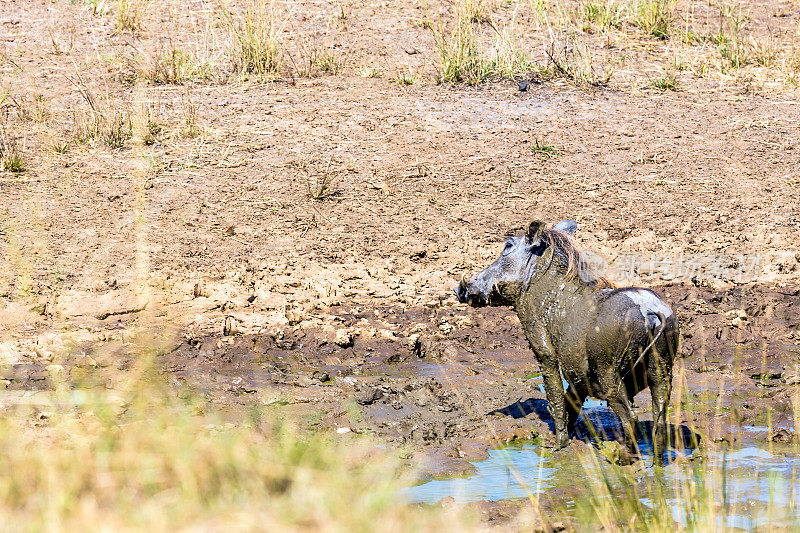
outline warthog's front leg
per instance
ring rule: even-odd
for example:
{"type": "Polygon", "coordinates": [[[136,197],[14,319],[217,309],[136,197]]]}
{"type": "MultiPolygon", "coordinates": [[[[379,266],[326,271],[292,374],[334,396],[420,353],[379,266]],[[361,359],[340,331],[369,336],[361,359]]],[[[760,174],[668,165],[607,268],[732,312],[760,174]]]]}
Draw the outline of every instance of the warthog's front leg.
{"type": "Polygon", "coordinates": [[[567,409],[561,376],[557,366],[543,365],[542,371],[544,378],[544,383],[548,404],[548,409],[554,421],[556,433],[556,442],[555,449],[560,449],[566,447],[569,443],[569,439],[567,417],[567,409]]]}
{"type": "Polygon", "coordinates": [[[583,405],[586,399],[586,395],[578,393],[576,389],[570,384],[565,394],[567,417],[567,431],[573,435],[576,431],[576,423],[583,405]]]}
{"type": "Polygon", "coordinates": [[[530,346],[540,365],[544,380],[544,384],[548,405],[548,409],[554,421],[556,433],[556,449],[560,449],[569,445],[569,437],[567,429],[567,411],[563,386],[557,358],[544,327],[532,320],[521,320],[530,346]]]}

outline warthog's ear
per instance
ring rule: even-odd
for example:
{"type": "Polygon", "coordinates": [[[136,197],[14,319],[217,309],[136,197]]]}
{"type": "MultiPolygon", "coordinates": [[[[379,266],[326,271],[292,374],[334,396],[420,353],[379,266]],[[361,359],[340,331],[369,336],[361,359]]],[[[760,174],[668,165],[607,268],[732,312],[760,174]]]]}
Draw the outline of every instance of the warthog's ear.
{"type": "Polygon", "coordinates": [[[577,222],[573,220],[565,220],[556,224],[553,229],[562,231],[574,236],[575,232],[577,228],[577,222]]]}
{"type": "Polygon", "coordinates": [[[545,227],[545,223],[541,221],[534,221],[530,223],[528,231],[526,237],[526,241],[528,245],[534,246],[538,245],[541,241],[542,232],[545,227]]]}

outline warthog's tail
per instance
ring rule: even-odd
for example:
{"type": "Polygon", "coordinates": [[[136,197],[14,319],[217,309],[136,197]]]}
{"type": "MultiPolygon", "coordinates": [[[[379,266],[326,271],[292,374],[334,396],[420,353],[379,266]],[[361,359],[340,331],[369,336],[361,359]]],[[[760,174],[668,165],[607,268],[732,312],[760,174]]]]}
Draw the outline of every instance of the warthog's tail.
{"type": "Polygon", "coordinates": [[[649,350],[651,350],[666,327],[666,318],[661,312],[655,311],[649,311],[646,318],[648,321],[651,316],[657,320],[658,320],[658,324],[648,324],[651,335],[651,342],[644,349],[640,351],[639,355],[635,361],[630,366],[624,375],[621,376],[620,382],[631,373],[634,369],[643,359],[649,350]],[[658,332],[653,335],[653,330],[658,327],[658,332]]]}

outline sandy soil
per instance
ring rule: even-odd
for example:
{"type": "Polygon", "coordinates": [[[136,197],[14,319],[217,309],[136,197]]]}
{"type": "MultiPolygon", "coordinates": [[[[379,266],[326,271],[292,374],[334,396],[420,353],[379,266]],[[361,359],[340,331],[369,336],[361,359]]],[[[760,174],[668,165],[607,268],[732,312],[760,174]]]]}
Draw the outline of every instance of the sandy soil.
{"type": "MultiPolygon", "coordinates": [[[[292,3],[291,32],[305,31],[347,55],[341,73],[308,78],[285,76],[274,82],[197,80],[178,85],[155,85],[137,77],[130,59],[181,29],[168,9],[149,15],[147,28],[137,36],[114,31],[113,12],[93,16],[87,7],[66,2],[0,2],[5,129],[26,157],[26,172],[0,174],[0,358],[8,401],[49,386],[48,375],[108,384],[123,378],[144,342],[175,386],[191,385],[232,408],[258,403],[277,406],[315,426],[371,433],[395,446],[408,445],[425,472],[454,472],[499,442],[539,435],[547,442],[551,435],[537,408],[544,397],[530,378],[537,369],[510,309],[466,309],[449,294],[458,277],[489,264],[507,235],[521,232],[530,220],[577,219],[580,244],[618,265],[635,255],[640,267],[625,280],[658,289],[679,313],[683,331],[682,358],[676,373],[676,423],[709,427],[708,439],[734,438],[731,427],[762,424],[765,405],[773,410],[773,423],[792,428],[800,372],[799,251],[800,109],[795,88],[775,81],[782,74],[768,69],[716,75],[681,74],[681,90],[662,92],[647,86],[648,75],[668,64],[671,43],[627,31],[610,36],[588,31],[580,37],[595,51],[629,58],[607,88],[579,87],[559,79],[533,83],[523,92],[515,80],[489,82],[473,87],[434,82],[435,49],[418,3],[345,4],[346,17],[335,20],[336,4],[292,3]],[[140,119],[150,113],[161,127],[151,145],[131,140],[123,148],[75,141],[76,115],[89,111],[84,91],[95,95],[99,107],[126,109],[140,119]],[[390,81],[393,71],[411,68],[418,80],[407,86],[390,81]],[[702,267],[688,274],[675,271],[682,257],[700,261],[702,267]],[[358,76],[361,66],[376,66],[387,74],[379,79],[358,76]],[[755,258],[759,267],[740,279],[734,273],[755,258]],[[650,258],[669,268],[647,267],[650,258]]],[[[791,36],[800,19],[796,3],[752,2],[748,29],[762,36],[765,20],[777,38],[791,36]]],[[[213,8],[193,1],[182,22],[192,27],[213,8]]],[[[529,35],[532,48],[542,56],[541,28],[529,35]]],[[[646,397],[636,401],[643,420],[648,418],[646,397]]],[[[214,41],[224,31],[215,25],[208,30],[214,41]]],[[[448,14],[450,4],[435,4],[435,12],[448,14]]]]}

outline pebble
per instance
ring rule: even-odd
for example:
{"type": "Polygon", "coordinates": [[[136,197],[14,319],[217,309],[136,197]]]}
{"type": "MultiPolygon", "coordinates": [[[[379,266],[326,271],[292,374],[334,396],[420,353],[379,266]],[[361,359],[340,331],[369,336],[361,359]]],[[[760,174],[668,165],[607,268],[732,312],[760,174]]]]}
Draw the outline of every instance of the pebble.
{"type": "Polygon", "coordinates": [[[336,345],[342,348],[353,347],[354,341],[352,332],[345,329],[341,329],[336,331],[334,341],[336,345]]]}
{"type": "Polygon", "coordinates": [[[355,398],[356,402],[361,405],[370,405],[382,397],[383,394],[381,390],[376,388],[370,388],[357,395],[355,398]]]}

